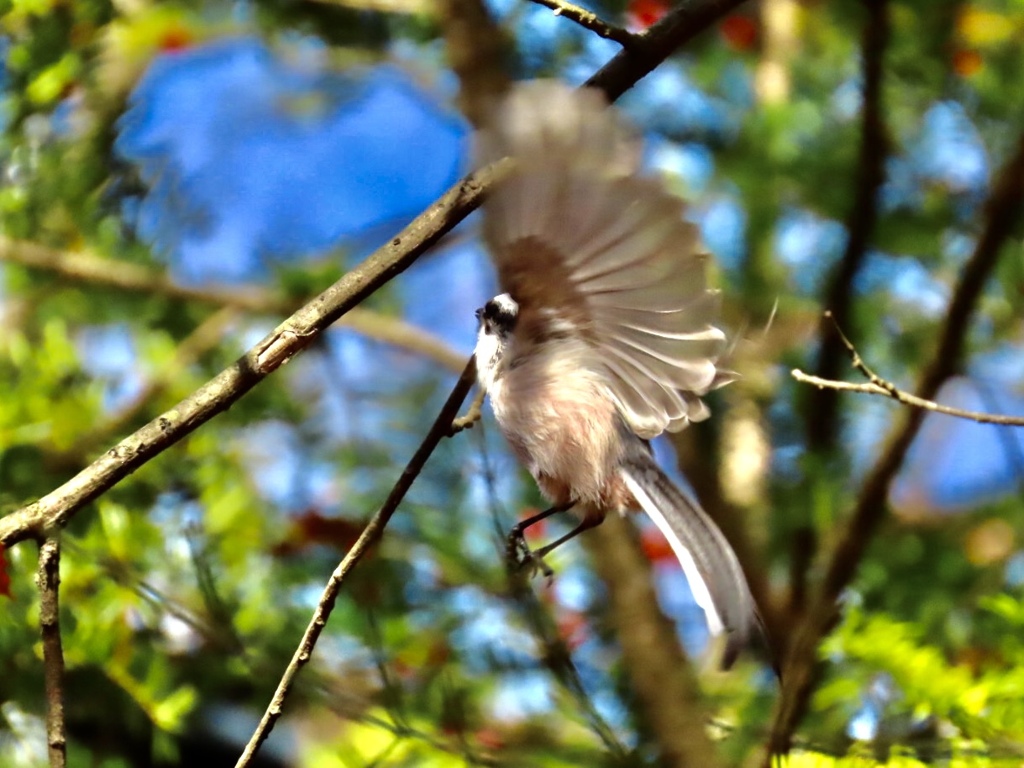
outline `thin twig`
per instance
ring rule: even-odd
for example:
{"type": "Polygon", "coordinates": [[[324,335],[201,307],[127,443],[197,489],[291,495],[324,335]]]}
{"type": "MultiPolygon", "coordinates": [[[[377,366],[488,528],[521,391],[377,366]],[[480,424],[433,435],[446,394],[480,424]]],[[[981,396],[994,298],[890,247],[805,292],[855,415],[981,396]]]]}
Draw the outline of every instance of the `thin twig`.
{"type": "MultiPolygon", "coordinates": [[[[544,604],[530,587],[525,572],[509,569],[508,574],[509,597],[517,608],[530,633],[541,650],[541,662],[554,678],[575,700],[593,732],[618,764],[628,759],[628,752],[613,729],[601,714],[583,682],[572,656],[572,650],[555,626],[550,607],[544,604]]],[[[496,478],[485,441],[481,433],[478,437],[482,463],[482,471],[494,525],[496,551],[506,554],[508,529],[502,522],[503,515],[496,488],[496,478]]]]}
{"type": "MultiPolygon", "coordinates": [[[[508,593],[499,597],[510,598],[539,649],[539,662],[575,701],[592,731],[614,758],[614,763],[619,764],[628,758],[628,751],[598,709],[586,687],[572,656],[572,650],[555,625],[550,606],[543,603],[531,587],[527,573],[516,568],[508,568],[508,593]]],[[[501,521],[508,516],[498,499],[495,473],[483,434],[478,434],[479,446],[482,462],[482,473],[492,514],[495,550],[503,556],[507,553],[508,527],[501,521]]],[[[504,666],[505,671],[521,674],[524,669],[537,669],[513,663],[504,666]]]]}
{"type": "Polygon", "coordinates": [[[1024,418],[1015,416],[1002,416],[944,406],[934,400],[927,400],[900,389],[888,379],[884,379],[871,369],[830,312],[825,312],[825,317],[836,323],[836,332],[850,354],[851,363],[867,380],[868,384],[853,384],[843,381],[829,381],[797,371],[793,371],[793,378],[821,387],[829,387],[840,390],[883,394],[913,407],[990,424],[1005,424],[1013,426],[1024,426],[1024,418]]]}
{"type": "MultiPolygon", "coordinates": [[[[1020,445],[1012,430],[996,430],[996,434],[1000,443],[1008,465],[1017,477],[1024,477],[1024,446],[1020,445]]],[[[998,410],[998,406],[993,388],[989,383],[982,381],[972,381],[973,386],[981,399],[985,407],[989,408],[990,412],[998,410]]]]}
{"type": "MultiPolygon", "coordinates": [[[[891,431],[877,460],[865,479],[852,514],[833,554],[819,595],[795,631],[783,676],[784,686],[772,726],[763,766],[770,768],[773,755],[784,754],[789,750],[794,732],[804,715],[817,677],[818,644],[838,619],[838,598],[853,578],[867,548],[885,515],[888,490],[923,420],[925,411],[917,408],[903,410],[901,420],[891,431]]],[[[919,379],[915,397],[932,401],[941,385],[956,372],[962,360],[966,334],[984,286],[995,267],[1001,250],[1019,217],[1024,195],[1024,137],[1022,133],[1013,153],[998,175],[985,205],[985,224],[972,255],[965,265],[950,304],[935,353],[919,379]]]]}
{"type": "MultiPolygon", "coordinates": [[[[409,266],[478,207],[502,169],[495,165],[480,170],[459,181],[398,235],[280,325],[233,364],[172,408],[128,437],[61,486],[39,500],[0,519],[0,544],[8,546],[65,525],[78,511],[111,487],[221,412],[228,409],[258,383],[309,345],[320,333],[409,266]]],[[[743,2],[739,0],[685,0],[640,37],[642,42],[630,50],[623,50],[587,81],[586,86],[600,88],[612,102],[682,45],[743,2]]]]}
{"type": "Polygon", "coordinates": [[[363,557],[368,549],[380,539],[387,524],[438,443],[448,434],[462,404],[475,380],[475,361],[471,358],[423,441],[411,459],[385,501],[368,523],[358,539],[331,575],[304,635],[281,679],[269,705],[258,726],[236,764],[236,768],[248,766],[262,743],[266,740],[282,713],[285,700],[297,675],[310,660],[317,640],[325,627],[341,588],[347,576],[363,557]]]}
{"type": "Polygon", "coordinates": [[[64,708],[64,666],[59,617],[59,586],[60,546],[58,537],[50,537],[41,543],[38,560],[37,585],[40,592],[40,623],[43,652],[44,681],[46,702],[46,727],[49,762],[50,768],[64,768],[67,760],[67,750],[64,708]]]}
{"type": "Polygon", "coordinates": [[[838,391],[886,396],[906,405],[981,423],[1009,426],[1024,426],[1024,417],[1019,417],[968,410],[947,406],[931,400],[926,400],[899,389],[892,383],[873,374],[870,382],[861,384],[843,381],[834,381],[807,374],[798,369],[792,369],[791,376],[797,381],[821,388],[828,388],[838,391]]]}
{"type": "Polygon", "coordinates": [[[603,38],[612,40],[627,50],[636,45],[640,36],[604,21],[596,14],[584,8],[562,0],[530,0],[535,3],[551,9],[556,16],[561,16],[570,20],[603,38]]]}

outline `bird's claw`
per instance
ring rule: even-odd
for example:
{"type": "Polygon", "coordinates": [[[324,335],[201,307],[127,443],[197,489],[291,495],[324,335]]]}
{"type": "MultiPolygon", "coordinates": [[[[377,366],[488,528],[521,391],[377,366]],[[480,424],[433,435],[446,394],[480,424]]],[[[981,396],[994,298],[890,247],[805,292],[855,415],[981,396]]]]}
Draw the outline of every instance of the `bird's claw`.
{"type": "Polygon", "coordinates": [[[514,571],[518,572],[528,569],[531,577],[540,572],[550,582],[554,576],[554,572],[544,559],[542,555],[533,551],[527,543],[522,529],[517,526],[510,531],[507,542],[507,559],[514,571]]]}

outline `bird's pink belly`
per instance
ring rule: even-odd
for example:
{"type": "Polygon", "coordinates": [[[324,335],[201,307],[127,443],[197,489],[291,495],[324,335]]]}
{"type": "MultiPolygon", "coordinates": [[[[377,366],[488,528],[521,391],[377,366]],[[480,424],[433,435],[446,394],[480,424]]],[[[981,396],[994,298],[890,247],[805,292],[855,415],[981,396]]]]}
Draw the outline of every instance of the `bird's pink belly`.
{"type": "Polygon", "coordinates": [[[532,389],[528,398],[518,397],[515,401],[520,407],[499,415],[499,423],[519,459],[531,472],[545,496],[558,506],[572,501],[603,511],[628,507],[628,494],[618,476],[620,446],[614,404],[594,391],[582,391],[563,382],[549,382],[547,387],[532,389]]]}

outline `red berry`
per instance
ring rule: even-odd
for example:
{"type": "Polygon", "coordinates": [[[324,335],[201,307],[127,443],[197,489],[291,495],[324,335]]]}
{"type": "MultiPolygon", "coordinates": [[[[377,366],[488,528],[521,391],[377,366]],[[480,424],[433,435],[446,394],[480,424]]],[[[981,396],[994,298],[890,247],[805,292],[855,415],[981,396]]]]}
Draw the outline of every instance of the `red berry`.
{"type": "Polygon", "coordinates": [[[740,15],[730,15],[723,20],[720,26],[720,32],[727,45],[736,51],[746,51],[752,49],[756,43],[758,34],[757,26],[753,20],[746,16],[740,15]]]}

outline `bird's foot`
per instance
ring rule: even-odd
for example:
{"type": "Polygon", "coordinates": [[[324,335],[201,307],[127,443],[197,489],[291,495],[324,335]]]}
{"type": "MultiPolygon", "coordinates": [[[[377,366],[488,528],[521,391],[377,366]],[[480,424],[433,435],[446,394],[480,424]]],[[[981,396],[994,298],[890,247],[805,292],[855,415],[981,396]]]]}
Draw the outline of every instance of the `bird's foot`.
{"type": "Polygon", "coordinates": [[[543,574],[549,581],[553,578],[554,572],[544,559],[542,551],[534,552],[526,541],[523,528],[519,526],[514,526],[508,535],[507,540],[506,558],[513,572],[519,572],[528,570],[531,577],[539,573],[543,574]]]}

